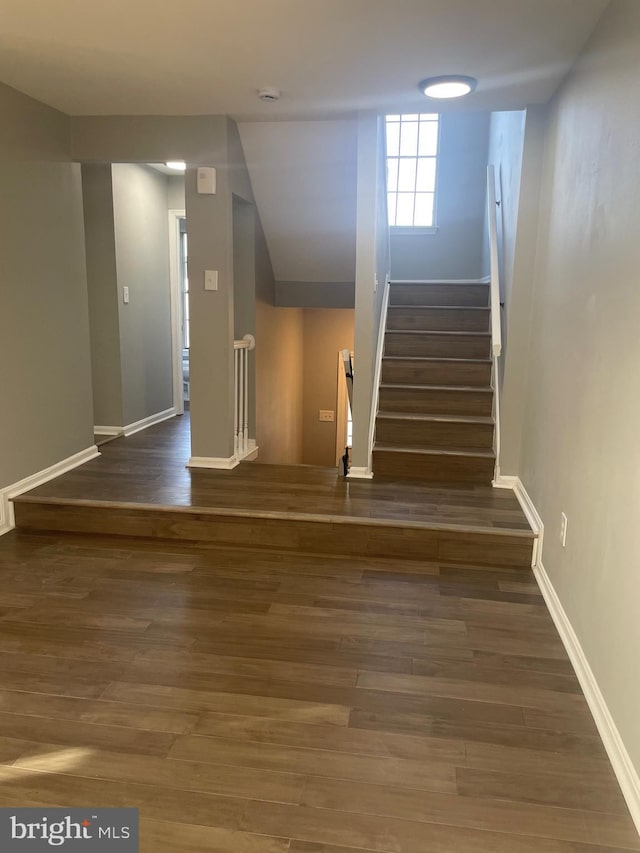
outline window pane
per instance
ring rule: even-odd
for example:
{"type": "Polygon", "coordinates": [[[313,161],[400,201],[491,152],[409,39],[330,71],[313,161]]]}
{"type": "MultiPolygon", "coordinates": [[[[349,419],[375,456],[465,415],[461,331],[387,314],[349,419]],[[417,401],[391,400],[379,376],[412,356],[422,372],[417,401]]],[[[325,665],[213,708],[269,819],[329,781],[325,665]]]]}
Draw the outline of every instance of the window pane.
{"type": "Polygon", "coordinates": [[[397,191],[398,187],[398,168],[399,160],[396,158],[388,158],[388,191],[397,191]]]}
{"type": "Polygon", "coordinates": [[[413,224],[417,226],[429,227],[433,225],[433,215],[434,193],[417,193],[415,197],[415,218],[413,224]]]}
{"type": "Polygon", "coordinates": [[[437,122],[439,118],[439,116],[436,112],[436,114],[420,114],[420,120],[423,121],[432,121],[437,122]]]}
{"type": "Polygon", "coordinates": [[[402,116],[398,115],[387,115],[386,117],[386,121],[389,122],[399,122],[402,116]]]}
{"type": "Polygon", "coordinates": [[[395,225],[400,226],[411,226],[415,223],[413,221],[414,199],[415,197],[413,193],[399,193],[397,199],[397,212],[395,225]]]}
{"type": "Polygon", "coordinates": [[[409,122],[407,123],[403,121],[401,125],[400,152],[401,156],[408,156],[415,157],[418,149],[418,122],[409,122]]]}
{"type": "Polygon", "coordinates": [[[419,192],[433,192],[435,189],[436,167],[436,162],[435,158],[422,158],[418,160],[416,190],[419,192]]]}
{"type": "Polygon", "coordinates": [[[387,150],[387,156],[398,156],[399,152],[399,143],[400,125],[398,121],[393,123],[387,123],[386,128],[387,150]]]}
{"type": "Polygon", "coordinates": [[[403,122],[405,121],[409,122],[414,121],[418,121],[419,119],[419,115],[417,114],[402,114],[401,119],[403,122]]]}
{"type": "Polygon", "coordinates": [[[388,213],[389,225],[394,226],[396,223],[396,203],[397,195],[394,193],[388,193],[388,213]]]}
{"type": "Polygon", "coordinates": [[[416,172],[416,159],[399,159],[398,191],[414,192],[415,188],[416,172]]]}
{"type": "Polygon", "coordinates": [[[419,156],[435,156],[437,152],[438,134],[438,122],[420,122],[420,135],[418,151],[419,156]]]}

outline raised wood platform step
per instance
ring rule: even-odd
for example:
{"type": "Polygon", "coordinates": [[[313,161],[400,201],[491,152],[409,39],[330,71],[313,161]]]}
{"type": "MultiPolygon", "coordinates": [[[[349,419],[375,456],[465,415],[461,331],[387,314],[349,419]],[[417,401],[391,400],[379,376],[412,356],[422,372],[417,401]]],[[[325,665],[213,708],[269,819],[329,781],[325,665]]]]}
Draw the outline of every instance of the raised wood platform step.
{"type": "Polygon", "coordinates": [[[379,412],[376,421],[376,440],[382,444],[403,447],[409,446],[424,447],[454,447],[479,450],[492,450],[494,426],[492,418],[484,416],[431,415],[414,413],[397,413],[379,412]]]}
{"type": "Polygon", "coordinates": [[[442,385],[449,386],[456,385],[489,387],[491,380],[491,359],[439,358],[411,356],[398,357],[385,355],[382,362],[382,381],[386,383],[418,385],[442,385]]]}
{"type": "Polygon", "coordinates": [[[388,309],[387,322],[387,330],[394,330],[410,329],[428,331],[436,330],[455,331],[488,332],[490,321],[490,309],[483,307],[467,307],[451,306],[439,307],[415,305],[390,305],[388,309]]]}
{"type": "Polygon", "coordinates": [[[491,335],[487,332],[483,333],[444,331],[395,330],[386,332],[384,342],[384,355],[404,357],[414,356],[423,357],[460,358],[482,359],[490,357],[491,347],[491,335]]]}
{"type": "Polygon", "coordinates": [[[421,305],[468,306],[487,307],[489,303],[490,286],[486,283],[464,282],[412,282],[392,281],[390,285],[390,305],[421,305]]]}
{"type": "Polygon", "coordinates": [[[424,482],[456,482],[489,486],[494,475],[495,457],[493,451],[470,450],[465,448],[454,449],[413,446],[398,447],[376,441],[373,450],[373,466],[376,477],[382,477],[394,480],[418,480],[424,482]]]}
{"type": "Polygon", "coordinates": [[[530,567],[533,542],[532,531],[488,527],[441,521],[433,522],[389,518],[385,519],[339,515],[232,509],[221,507],[162,507],[147,505],[117,505],[104,502],[26,498],[16,500],[17,527],[23,531],[55,531],[155,538],[283,551],[345,556],[392,558],[401,555],[403,560],[464,564],[479,567],[505,567],[523,569],[530,567]]]}
{"type": "Polygon", "coordinates": [[[491,388],[468,386],[420,385],[384,383],[380,385],[379,402],[379,411],[392,412],[471,415],[490,416],[492,411],[493,392],[491,388]]]}

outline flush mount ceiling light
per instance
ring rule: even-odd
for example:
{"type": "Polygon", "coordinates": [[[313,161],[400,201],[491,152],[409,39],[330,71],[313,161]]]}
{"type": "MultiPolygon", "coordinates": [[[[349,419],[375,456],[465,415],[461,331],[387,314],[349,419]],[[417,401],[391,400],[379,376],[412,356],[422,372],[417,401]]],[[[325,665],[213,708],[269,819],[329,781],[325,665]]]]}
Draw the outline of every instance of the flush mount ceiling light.
{"type": "Polygon", "coordinates": [[[461,75],[445,75],[425,79],[418,84],[419,90],[426,96],[430,98],[443,99],[456,98],[464,96],[474,91],[477,85],[477,80],[472,77],[461,75]]]}
{"type": "Polygon", "coordinates": [[[182,161],[166,161],[166,167],[173,170],[182,172],[186,172],[186,163],[182,161]]]}

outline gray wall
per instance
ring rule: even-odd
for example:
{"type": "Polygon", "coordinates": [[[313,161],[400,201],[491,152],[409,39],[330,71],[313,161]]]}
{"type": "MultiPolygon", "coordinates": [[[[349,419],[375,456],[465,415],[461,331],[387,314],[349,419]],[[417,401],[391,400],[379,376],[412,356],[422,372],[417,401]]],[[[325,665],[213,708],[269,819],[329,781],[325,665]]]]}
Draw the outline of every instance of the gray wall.
{"type": "MultiPolygon", "coordinates": [[[[72,139],[74,156],[82,162],[101,162],[140,163],[184,160],[188,165],[185,180],[185,205],[188,223],[190,296],[192,309],[190,365],[191,387],[191,427],[192,455],[198,457],[229,458],[233,452],[233,361],[231,344],[234,330],[233,269],[233,231],[232,198],[234,194],[253,203],[250,183],[235,123],[223,116],[207,116],[201,117],[107,116],[103,117],[76,117],[72,119],[72,139]],[[217,167],[217,193],[213,195],[198,195],[196,189],[196,165],[217,167]],[[214,269],[219,271],[219,288],[217,292],[204,291],[204,269],[214,269]]],[[[266,264],[263,250],[257,269],[264,270],[266,264]]]]}
{"type": "MultiPolygon", "coordinates": [[[[635,95],[640,72],[640,5],[634,0],[613,0],[577,65],[551,105],[541,192],[540,231],[537,253],[525,425],[518,471],[545,524],[543,563],[580,642],[636,770],[640,773],[640,680],[638,676],[640,573],[638,568],[640,496],[636,479],[640,467],[639,416],[640,312],[638,216],[640,101],[635,95]],[[561,511],[569,516],[566,549],[559,540],[561,511]]],[[[512,335],[508,351],[516,345],[512,335]]]]}
{"type": "Polygon", "coordinates": [[[173,404],[169,263],[169,243],[167,205],[167,177],[152,168],[134,164],[114,164],[112,170],[115,243],[120,331],[123,422],[128,425],[170,408],[173,404]],[[129,286],[130,304],[123,303],[123,289],[129,286]]]}
{"type": "Polygon", "coordinates": [[[383,120],[373,113],[360,113],[358,120],[356,278],[355,307],[355,351],[352,465],[356,468],[369,469],[369,430],[371,410],[374,403],[374,374],[384,285],[389,269],[389,245],[387,221],[386,182],[386,150],[383,120]]]}
{"type": "Polygon", "coordinates": [[[93,396],[93,424],[103,426],[121,426],[125,424],[123,420],[119,314],[115,243],[112,175],[111,166],[107,164],[87,164],[82,167],[82,183],[86,253],[93,396]]]}
{"type": "Polygon", "coordinates": [[[185,180],[183,175],[172,175],[167,177],[168,210],[185,210],[185,180]]]}
{"type": "Polygon", "coordinates": [[[0,368],[3,407],[0,422],[0,487],[7,486],[92,445],[92,393],[80,167],[70,163],[69,118],[0,83],[0,336],[4,355],[0,368]]]}
{"type": "Polygon", "coordinates": [[[442,113],[441,118],[436,207],[436,232],[431,234],[391,234],[391,275],[393,279],[419,280],[424,279],[463,279],[480,278],[483,274],[483,249],[486,197],[486,173],[490,113],[442,113]]]}
{"type": "Polygon", "coordinates": [[[527,111],[495,113],[492,118],[489,160],[496,169],[497,196],[500,201],[498,216],[502,263],[500,283],[501,287],[503,348],[499,365],[501,385],[501,436],[500,473],[510,475],[517,474],[524,424],[528,369],[528,342],[531,331],[531,311],[538,229],[540,193],[540,177],[542,170],[547,111],[545,107],[531,107],[527,111]]]}

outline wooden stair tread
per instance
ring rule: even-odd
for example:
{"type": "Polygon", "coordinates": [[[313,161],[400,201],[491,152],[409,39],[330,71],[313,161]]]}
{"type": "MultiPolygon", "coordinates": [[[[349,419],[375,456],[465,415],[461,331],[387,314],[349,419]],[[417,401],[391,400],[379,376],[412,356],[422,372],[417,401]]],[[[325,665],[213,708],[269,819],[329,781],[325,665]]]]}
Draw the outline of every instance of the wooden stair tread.
{"type": "Polygon", "coordinates": [[[452,363],[457,364],[461,363],[482,364],[492,364],[491,358],[463,358],[440,356],[387,355],[383,355],[383,361],[406,361],[420,363],[452,363]]]}
{"type": "Polygon", "coordinates": [[[400,447],[393,445],[377,443],[374,444],[374,450],[387,452],[400,453],[408,453],[434,456],[465,457],[472,457],[494,459],[495,455],[493,451],[484,451],[475,449],[457,448],[427,448],[419,446],[406,446],[400,447]]]}
{"type": "Polygon", "coordinates": [[[380,384],[380,389],[395,389],[418,390],[441,391],[463,391],[489,393],[493,393],[493,389],[489,386],[444,385],[420,385],[400,383],[383,383],[380,384]]]}
{"type": "Polygon", "coordinates": [[[455,305],[421,304],[391,304],[387,307],[389,311],[396,310],[412,310],[419,309],[440,310],[475,311],[490,312],[490,307],[481,306],[455,305]]]}
{"type": "Polygon", "coordinates": [[[403,329],[387,329],[385,334],[402,335],[424,335],[464,337],[478,337],[476,336],[491,338],[491,332],[444,330],[425,330],[403,329]]]}
{"type": "Polygon", "coordinates": [[[481,416],[446,414],[399,412],[380,410],[377,414],[377,418],[382,419],[414,421],[437,422],[445,423],[447,422],[456,423],[483,424],[494,425],[494,420],[489,416],[481,416]]]}

